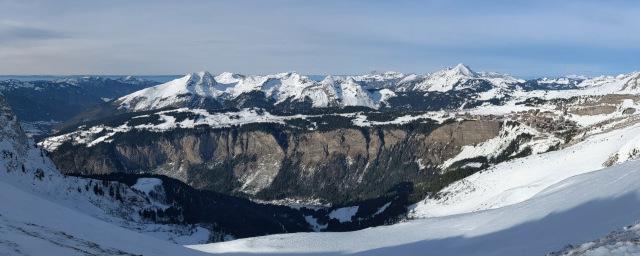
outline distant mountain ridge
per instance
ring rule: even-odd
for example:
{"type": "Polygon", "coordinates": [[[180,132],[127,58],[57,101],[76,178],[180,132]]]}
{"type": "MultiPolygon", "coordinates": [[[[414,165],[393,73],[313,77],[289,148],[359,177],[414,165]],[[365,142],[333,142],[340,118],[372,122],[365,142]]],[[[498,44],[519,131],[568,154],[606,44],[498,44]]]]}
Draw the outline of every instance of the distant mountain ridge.
{"type": "Polygon", "coordinates": [[[127,112],[136,112],[169,108],[190,107],[219,108],[265,107],[289,113],[303,113],[307,110],[316,109],[359,107],[374,109],[395,108],[399,107],[415,110],[457,109],[462,107],[476,106],[490,100],[494,104],[510,99],[515,95],[530,91],[565,90],[582,90],[574,95],[592,94],[622,93],[637,89],[637,84],[627,86],[625,81],[639,73],[616,76],[603,76],[590,79],[575,76],[554,78],[543,78],[527,80],[515,78],[509,75],[490,72],[477,72],[462,63],[455,66],[424,75],[393,72],[377,72],[361,75],[330,75],[319,81],[313,80],[307,76],[292,72],[269,75],[244,75],[225,72],[215,76],[206,71],[191,73],[163,84],[141,90],[117,99],[111,105],[116,109],[127,112]],[[430,103],[438,100],[450,103],[437,107],[430,103]],[[596,87],[604,91],[597,92],[596,87]]]}
{"type": "Polygon", "coordinates": [[[111,100],[147,87],[157,85],[158,82],[142,79],[130,76],[113,78],[109,77],[89,76],[81,77],[67,77],[48,80],[24,81],[13,79],[0,81],[0,95],[4,95],[7,102],[21,121],[28,134],[38,137],[49,133],[58,124],[66,121],[82,112],[111,100]]]}
{"type": "Polygon", "coordinates": [[[215,76],[205,71],[188,74],[181,78],[122,97],[115,101],[119,109],[125,109],[129,111],[143,111],[168,107],[183,106],[203,98],[214,100],[221,104],[235,99],[244,94],[258,93],[264,95],[266,101],[271,101],[275,105],[290,103],[306,103],[314,108],[320,108],[358,106],[376,109],[387,103],[387,99],[397,96],[396,92],[438,92],[459,91],[467,89],[474,90],[487,90],[491,88],[478,88],[482,86],[504,88],[524,81],[505,75],[490,73],[476,73],[462,63],[457,66],[426,75],[404,74],[396,72],[387,72],[350,76],[330,75],[319,81],[315,81],[306,76],[294,72],[282,73],[271,75],[249,76],[225,72],[215,76]],[[482,84],[477,81],[483,81],[489,84],[482,84]]]}

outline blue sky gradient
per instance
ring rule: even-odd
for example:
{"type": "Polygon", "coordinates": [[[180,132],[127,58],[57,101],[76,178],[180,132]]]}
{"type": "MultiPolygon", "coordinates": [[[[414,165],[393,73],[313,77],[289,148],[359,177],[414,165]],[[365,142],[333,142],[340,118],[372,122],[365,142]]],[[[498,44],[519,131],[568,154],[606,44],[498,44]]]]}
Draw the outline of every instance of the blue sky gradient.
{"type": "Polygon", "coordinates": [[[178,74],[200,70],[215,72],[229,71],[254,74],[293,71],[309,74],[352,74],[380,70],[425,73],[462,62],[477,70],[502,72],[524,77],[576,74],[592,75],[624,73],[640,69],[640,1],[549,1],[359,1],[355,0],[331,1],[278,0],[274,1],[79,1],[0,0],[0,74],[178,74]]]}

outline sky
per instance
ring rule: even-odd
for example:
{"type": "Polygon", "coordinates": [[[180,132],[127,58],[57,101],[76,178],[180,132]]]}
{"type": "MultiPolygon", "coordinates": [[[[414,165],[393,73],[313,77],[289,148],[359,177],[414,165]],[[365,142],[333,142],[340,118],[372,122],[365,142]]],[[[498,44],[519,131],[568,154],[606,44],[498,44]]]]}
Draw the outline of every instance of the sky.
{"type": "Polygon", "coordinates": [[[136,0],[88,1],[0,0],[0,75],[136,74],[141,75],[181,74],[203,70],[215,73],[226,71],[248,74],[262,74],[291,71],[309,74],[356,74],[391,70],[408,73],[427,73],[464,62],[474,70],[506,73],[522,77],[555,76],[574,74],[588,75],[617,74],[640,70],[640,1],[547,0],[533,1],[467,1],[457,0],[409,1],[312,0],[154,1],[136,0]]]}

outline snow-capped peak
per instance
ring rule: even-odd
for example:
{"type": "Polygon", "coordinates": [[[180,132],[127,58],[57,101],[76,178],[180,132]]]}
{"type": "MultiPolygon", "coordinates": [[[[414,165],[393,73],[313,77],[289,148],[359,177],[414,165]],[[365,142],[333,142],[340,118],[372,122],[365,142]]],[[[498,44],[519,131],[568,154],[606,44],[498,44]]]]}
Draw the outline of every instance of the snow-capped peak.
{"type": "Polygon", "coordinates": [[[461,63],[460,63],[456,65],[457,66],[447,68],[445,69],[434,72],[431,76],[436,77],[458,78],[470,78],[477,77],[480,75],[472,70],[472,69],[465,65],[461,63]]]}
{"type": "Polygon", "coordinates": [[[408,76],[406,80],[410,82],[416,81],[413,88],[409,87],[410,83],[404,82],[403,88],[408,88],[408,90],[425,91],[433,91],[444,92],[453,90],[457,90],[473,88],[486,83],[482,82],[488,82],[493,88],[501,90],[508,90],[508,87],[514,84],[526,82],[524,80],[515,78],[511,76],[503,74],[491,72],[477,72],[462,63],[452,67],[437,71],[421,78],[417,77],[412,77],[410,81],[408,76]]]}
{"type": "Polygon", "coordinates": [[[119,103],[119,108],[130,109],[128,110],[139,111],[162,108],[176,105],[190,101],[192,97],[214,98],[222,94],[223,86],[219,86],[215,79],[209,72],[203,71],[200,72],[190,73],[180,78],[153,87],[147,88],[119,98],[116,102],[119,103]]]}
{"type": "Polygon", "coordinates": [[[417,84],[414,88],[414,90],[427,91],[438,91],[442,92],[446,91],[453,90],[456,85],[467,80],[472,79],[479,77],[479,74],[473,71],[468,67],[463,64],[459,64],[454,67],[452,67],[437,71],[433,73],[426,76],[423,81],[417,84]]]}
{"type": "Polygon", "coordinates": [[[216,82],[223,84],[230,84],[237,83],[241,81],[245,78],[244,76],[239,74],[228,72],[222,72],[214,78],[216,82]]]}
{"type": "Polygon", "coordinates": [[[449,74],[461,76],[465,76],[474,77],[478,75],[467,66],[462,63],[459,63],[454,67],[447,70],[449,74]]]}
{"type": "Polygon", "coordinates": [[[305,83],[311,81],[311,79],[306,76],[300,74],[296,72],[282,72],[284,73],[279,73],[273,76],[274,77],[280,79],[287,79],[293,81],[298,81],[301,83],[305,83]]]}
{"type": "Polygon", "coordinates": [[[209,72],[205,71],[199,71],[201,72],[196,72],[188,74],[187,75],[188,79],[187,80],[187,86],[213,86],[217,83],[216,82],[215,78],[209,72]]]}

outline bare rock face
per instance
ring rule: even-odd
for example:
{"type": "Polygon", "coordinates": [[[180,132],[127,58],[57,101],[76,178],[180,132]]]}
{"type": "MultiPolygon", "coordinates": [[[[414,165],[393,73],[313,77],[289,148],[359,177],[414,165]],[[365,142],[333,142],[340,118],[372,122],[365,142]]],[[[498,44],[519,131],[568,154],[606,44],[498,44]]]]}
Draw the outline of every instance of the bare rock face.
{"type": "Polygon", "coordinates": [[[570,106],[568,106],[567,112],[572,114],[581,115],[600,115],[609,114],[613,113],[617,111],[619,107],[623,105],[624,101],[632,101],[632,102],[640,100],[640,97],[636,95],[622,94],[611,94],[607,95],[586,97],[579,97],[569,102],[570,106]]]}
{"type": "Polygon", "coordinates": [[[636,111],[636,109],[634,108],[625,108],[622,113],[622,114],[627,115],[631,115],[635,113],[636,111]]]}
{"type": "Polygon", "coordinates": [[[339,128],[326,130],[304,131],[268,124],[256,129],[248,129],[240,127],[217,129],[179,129],[175,131],[159,133],[149,132],[130,132],[107,143],[103,143],[90,147],[65,145],[50,154],[60,169],[68,173],[93,174],[102,174],[118,172],[135,173],[141,172],[162,174],[179,179],[197,188],[233,194],[244,194],[254,198],[267,199],[295,198],[302,199],[321,199],[334,202],[372,198],[386,193],[399,183],[425,184],[429,188],[440,171],[438,166],[461,151],[462,146],[477,144],[497,136],[503,123],[497,120],[465,120],[410,128],[396,127],[339,128]]]}

